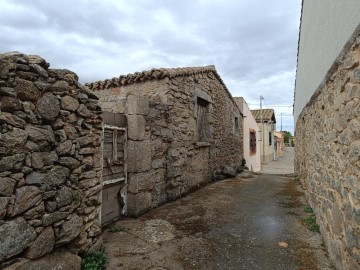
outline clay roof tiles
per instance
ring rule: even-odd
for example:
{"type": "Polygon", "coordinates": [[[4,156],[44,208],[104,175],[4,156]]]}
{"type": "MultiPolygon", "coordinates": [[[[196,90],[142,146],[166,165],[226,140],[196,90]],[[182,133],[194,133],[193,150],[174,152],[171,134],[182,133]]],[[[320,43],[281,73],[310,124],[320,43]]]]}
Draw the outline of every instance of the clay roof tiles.
{"type": "Polygon", "coordinates": [[[89,89],[93,91],[99,91],[107,89],[114,87],[123,86],[146,81],[151,80],[158,80],[166,78],[172,78],[180,76],[189,76],[203,73],[204,74],[211,74],[215,76],[223,86],[234,104],[237,108],[237,106],[230,92],[218,73],[214,65],[210,65],[206,66],[196,67],[172,68],[156,68],[149,70],[126,75],[120,75],[118,78],[116,77],[102,81],[98,81],[90,83],[86,83],[85,86],[89,89]]]}
{"type": "Polygon", "coordinates": [[[251,112],[256,120],[256,121],[260,121],[261,119],[261,114],[264,121],[274,121],[272,122],[276,123],[275,113],[273,109],[264,109],[260,110],[251,110],[251,112]]]}
{"type": "Polygon", "coordinates": [[[224,83],[216,71],[214,64],[208,66],[196,67],[174,68],[162,68],[147,70],[149,71],[136,72],[132,74],[124,75],[120,75],[118,78],[116,77],[102,81],[98,81],[90,83],[86,83],[85,86],[94,91],[107,89],[113,87],[141,82],[149,80],[157,80],[162,79],[167,77],[172,78],[179,76],[186,76],[198,74],[203,73],[208,73],[212,72],[220,81],[225,87],[228,90],[224,83]]]}

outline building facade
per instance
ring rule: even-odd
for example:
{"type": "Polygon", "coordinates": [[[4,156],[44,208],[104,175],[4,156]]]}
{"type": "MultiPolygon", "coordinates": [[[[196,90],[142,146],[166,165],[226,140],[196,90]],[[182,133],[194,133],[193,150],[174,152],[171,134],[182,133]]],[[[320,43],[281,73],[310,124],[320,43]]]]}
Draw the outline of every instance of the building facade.
{"type": "Polygon", "coordinates": [[[241,97],[233,97],[240,110],[243,115],[243,143],[244,157],[246,161],[246,166],[252,171],[256,172],[261,170],[260,152],[261,146],[260,141],[259,143],[260,137],[260,130],[258,124],[252,114],[245,100],[241,97]]]}
{"type": "Polygon", "coordinates": [[[174,200],[210,181],[221,174],[234,176],[241,164],[243,156],[242,133],[242,116],[230,93],[213,66],[205,67],[168,69],[155,69],[86,85],[97,94],[103,111],[114,114],[114,118],[124,116],[127,120],[127,141],[125,147],[127,182],[119,185],[116,190],[108,190],[111,195],[126,186],[126,194],[125,211],[127,215],[137,216],[150,209],[169,201],[174,200]]]}
{"type": "Polygon", "coordinates": [[[295,170],[300,177],[309,203],[314,210],[320,230],[331,257],[337,269],[360,269],[360,157],[360,116],[359,112],[360,104],[360,71],[359,67],[360,55],[360,2],[355,0],[337,1],[329,1],[323,0],[317,1],[303,0],[298,52],[298,62],[295,91],[294,114],[296,123],[295,138],[295,170]]]}
{"type": "Polygon", "coordinates": [[[284,156],[285,146],[284,139],[284,135],[283,133],[278,131],[274,131],[274,143],[275,143],[274,147],[275,155],[275,159],[276,159],[280,158],[284,156]]]}
{"type": "Polygon", "coordinates": [[[275,156],[274,147],[275,143],[274,142],[274,131],[276,128],[276,121],[275,114],[273,109],[264,109],[260,110],[251,110],[254,117],[259,126],[260,130],[260,134],[258,142],[260,144],[261,154],[260,152],[261,158],[261,163],[268,163],[274,160],[275,156]]]}

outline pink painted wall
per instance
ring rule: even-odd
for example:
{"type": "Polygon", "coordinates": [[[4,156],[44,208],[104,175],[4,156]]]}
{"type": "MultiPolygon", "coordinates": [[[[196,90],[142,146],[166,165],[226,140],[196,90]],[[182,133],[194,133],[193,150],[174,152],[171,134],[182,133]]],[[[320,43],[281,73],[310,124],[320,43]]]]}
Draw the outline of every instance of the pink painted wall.
{"type": "Polygon", "coordinates": [[[246,102],[243,98],[239,97],[235,97],[234,99],[244,116],[243,121],[243,130],[244,148],[243,146],[244,152],[244,157],[246,161],[246,166],[251,170],[255,171],[260,171],[261,167],[260,156],[260,152],[261,142],[259,142],[259,127],[250,110],[246,102]],[[256,154],[250,154],[250,130],[256,130],[256,139],[257,143],[256,148],[256,154]]]}

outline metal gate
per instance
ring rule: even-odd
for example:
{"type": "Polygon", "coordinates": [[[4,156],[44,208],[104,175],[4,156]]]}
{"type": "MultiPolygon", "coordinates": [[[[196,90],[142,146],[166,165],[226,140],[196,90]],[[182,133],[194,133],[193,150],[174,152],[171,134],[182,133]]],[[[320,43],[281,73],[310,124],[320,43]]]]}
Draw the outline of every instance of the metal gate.
{"type": "Polygon", "coordinates": [[[127,140],[126,119],[125,115],[103,112],[102,116],[104,121],[103,132],[103,183],[102,198],[101,219],[101,223],[105,225],[119,218],[126,213],[127,201],[127,182],[126,159],[126,142],[127,140]]]}

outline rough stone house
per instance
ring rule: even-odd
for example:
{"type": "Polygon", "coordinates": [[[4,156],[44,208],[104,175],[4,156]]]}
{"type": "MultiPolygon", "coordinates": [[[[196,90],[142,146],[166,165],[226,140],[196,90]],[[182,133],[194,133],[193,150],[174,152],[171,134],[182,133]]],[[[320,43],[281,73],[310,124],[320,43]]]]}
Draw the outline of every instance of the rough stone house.
{"type": "Polygon", "coordinates": [[[101,152],[102,120],[99,115],[101,113],[96,96],[78,82],[78,76],[69,70],[48,69],[49,64],[39,56],[28,56],[17,52],[0,54],[0,218],[0,269],[40,269],[80,269],[81,258],[75,255],[79,250],[85,250],[97,243],[101,230],[99,215],[101,204],[101,189],[102,157],[101,152]]]}
{"type": "Polygon", "coordinates": [[[275,114],[273,109],[263,109],[261,110],[251,110],[251,111],[259,126],[260,130],[260,134],[258,142],[260,144],[261,154],[261,163],[268,163],[274,160],[274,131],[276,128],[276,121],[275,114]]]}
{"type": "Polygon", "coordinates": [[[244,157],[246,161],[246,166],[251,170],[256,172],[261,170],[260,149],[261,146],[259,140],[261,135],[259,126],[251,112],[245,100],[241,97],[233,97],[240,110],[243,116],[243,149],[244,157]]]}
{"type": "MultiPolygon", "coordinates": [[[[213,66],[203,67],[163,69],[154,69],[103,81],[87,84],[88,88],[94,91],[99,98],[102,109],[109,114],[109,119],[124,117],[122,126],[126,128],[125,159],[125,177],[118,181],[115,190],[114,185],[116,181],[112,181],[109,191],[113,195],[108,198],[108,205],[118,204],[116,193],[122,188],[124,192],[123,214],[137,216],[146,211],[166,202],[174,200],[210,181],[217,178],[219,174],[233,175],[238,170],[243,158],[242,131],[242,116],[229,91],[213,66]]],[[[111,156],[108,164],[112,163],[111,156]]],[[[103,208],[105,212],[109,211],[103,208]]]]}
{"type": "Polygon", "coordinates": [[[303,0],[302,13],[298,53],[298,64],[296,78],[294,110],[294,116],[296,124],[295,137],[295,170],[299,175],[306,192],[309,203],[314,210],[320,230],[331,257],[338,269],[360,269],[360,113],[360,71],[359,67],[360,57],[360,2],[356,0],[340,1],[331,1],[321,0],[315,1],[303,0]]]}

